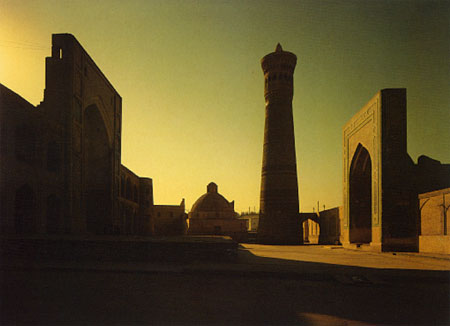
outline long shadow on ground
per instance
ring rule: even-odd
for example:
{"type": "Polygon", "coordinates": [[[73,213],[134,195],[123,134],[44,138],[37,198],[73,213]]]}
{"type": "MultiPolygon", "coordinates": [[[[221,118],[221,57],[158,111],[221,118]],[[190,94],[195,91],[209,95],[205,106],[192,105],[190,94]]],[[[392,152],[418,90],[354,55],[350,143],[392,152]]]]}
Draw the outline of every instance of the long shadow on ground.
{"type": "Polygon", "coordinates": [[[259,257],[248,251],[240,250],[237,259],[226,262],[222,259],[192,262],[147,264],[128,262],[123,264],[70,261],[60,265],[56,262],[50,263],[16,264],[12,261],[2,262],[0,285],[1,296],[0,309],[1,324],[89,324],[104,325],[108,324],[203,325],[219,324],[226,325],[268,324],[273,325],[297,324],[304,325],[326,325],[403,324],[444,325],[450,323],[449,305],[450,273],[444,271],[398,270],[367,268],[259,257]]]}

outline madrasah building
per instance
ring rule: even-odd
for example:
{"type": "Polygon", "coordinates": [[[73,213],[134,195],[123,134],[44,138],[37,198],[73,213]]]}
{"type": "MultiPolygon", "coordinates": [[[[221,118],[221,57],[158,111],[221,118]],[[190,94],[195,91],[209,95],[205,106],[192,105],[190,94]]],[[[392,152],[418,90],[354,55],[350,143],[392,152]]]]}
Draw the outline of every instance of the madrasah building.
{"type": "MultiPolygon", "coordinates": [[[[152,179],[139,176],[121,164],[122,99],[114,87],[72,34],[53,34],[51,56],[45,59],[45,81],[44,100],[36,107],[0,83],[0,126],[1,130],[0,191],[0,233],[7,234],[131,234],[150,235],[154,233],[154,205],[152,179]]],[[[179,207],[172,206],[178,213],[179,207]]]]}

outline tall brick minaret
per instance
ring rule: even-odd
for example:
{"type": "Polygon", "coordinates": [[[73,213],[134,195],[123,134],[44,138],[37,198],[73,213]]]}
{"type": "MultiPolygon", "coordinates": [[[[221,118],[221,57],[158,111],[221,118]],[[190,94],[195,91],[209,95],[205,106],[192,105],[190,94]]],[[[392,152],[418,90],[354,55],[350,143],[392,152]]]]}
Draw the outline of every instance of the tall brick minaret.
{"type": "Polygon", "coordinates": [[[260,203],[260,218],[257,237],[259,243],[272,244],[295,244],[302,243],[302,228],[299,218],[299,207],[296,162],[294,129],[292,105],[293,93],[293,75],[297,59],[296,54],[284,51],[279,43],[275,51],[262,58],[261,63],[264,74],[265,82],[264,94],[265,98],[265,124],[260,203]]]}

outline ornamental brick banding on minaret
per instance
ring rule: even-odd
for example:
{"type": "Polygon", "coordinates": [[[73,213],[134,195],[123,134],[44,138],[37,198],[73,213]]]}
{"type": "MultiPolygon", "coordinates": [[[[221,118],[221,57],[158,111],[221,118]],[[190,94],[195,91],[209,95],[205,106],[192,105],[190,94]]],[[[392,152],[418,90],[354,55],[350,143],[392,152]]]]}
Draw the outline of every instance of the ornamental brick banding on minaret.
{"type": "Polygon", "coordinates": [[[279,43],[275,51],[262,58],[261,63],[264,74],[265,82],[264,94],[265,98],[265,123],[260,202],[260,219],[257,238],[259,243],[268,244],[298,244],[303,242],[302,235],[302,227],[299,216],[299,205],[295,147],[292,101],[293,97],[293,75],[297,60],[296,54],[284,51],[279,43]]]}

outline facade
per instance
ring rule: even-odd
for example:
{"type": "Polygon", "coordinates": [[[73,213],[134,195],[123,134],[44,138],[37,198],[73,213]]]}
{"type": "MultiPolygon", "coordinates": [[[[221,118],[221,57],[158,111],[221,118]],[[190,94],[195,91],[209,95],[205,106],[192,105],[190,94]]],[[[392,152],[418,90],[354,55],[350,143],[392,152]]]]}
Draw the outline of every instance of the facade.
{"type": "Polygon", "coordinates": [[[195,235],[224,235],[229,236],[238,241],[245,240],[247,233],[246,221],[237,218],[237,214],[234,210],[234,202],[228,202],[222,195],[218,193],[218,188],[216,184],[212,182],[207,186],[207,193],[201,196],[194,204],[188,215],[188,234],[195,235]]]}
{"type": "Polygon", "coordinates": [[[297,60],[295,54],[283,50],[279,43],[275,51],[265,56],[261,61],[265,82],[264,94],[266,103],[265,112],[265,124],[260,203],[260,217],[257,236],[258,242],[266,244],[297,244],[302,243],[302,227],[299,216],[299,207],[295,144],[292,106],[293,90],[293,75],[297,60]]]}
{"type": "Polygon", "coordinates": [[[77,234],[152,234],[153,191],[151,179],[139,177],[121,164],[122,99],[106,77],[76,39],[71,34],[53,34],[51,57],[46,57],[46,77],[43,101],[36,107],[31,104],[4,86],[0,84],[0,142],[1,146],[0,175],[0,221],[1,233],[37,234],[54,233],[77,234]]]}
{"type": "Polygon", "coordinates": [[[304,243],[313,244],[319,244],[319,236],[321,231],[320,228],[319,217],[317,213],[300,213],[302,223],[303,239],[304,243]]]}
{"type": "Polygon", "coordinates": [[[241,216],[239,216],[239,219],[247,221],[246,222],[247,230],[250,232],[256,232],[258,228],[259,220],[259,214],[255,213],[249,213],[245,214],[241,214],[241,216]]]}
{"type": "Polygon", "coordinates": [[[419,215],[418,204],[418,193],[450,187],[450,166],[423,156],[419,158],[418,164],[414,164],[407,152],[406,127],[406,89],[386,89],[378,92],[343,128],[344,206],[342,222],[342,238],[344,247],[365,247],[370,250],[383,251],[418,250],[419,215]]]}
{"type": "Polygon", "coordinates": [[[408,174],[403,172],[410,170],[411,161],[406,151],[406,89],[386,89],[376,94],[344,127],[344,246],[352,244],[365,244],[379,251],[387,248],[402,247],[414,247],[416,242],[415,235],[417,217],[415,210],[411,209],[414,201],[414,194],[408,174]],[[395,224],[403,226],[398,228],[395,224]]]}
{"type": "Polygon", "coordinates": [[[340,244],[341,226],[341,220],[343,208],[342,206],[324,210],[318,212],[320,213],[300,213],[303,223],[304,242],[312,244],[340,244]]]}
{"type": "Polygon", "coordinates": [[[185,212],[185,200],[183,199],[180,205],[154,205],[154,234],[159,236],[182,235],[186,234],[187,230],[187,215],[185,212]]]}
{"type": "Polygon", "coordinates": [[[341,226],[341,222],[340,218],[342,215],[343,209],[342,205],[334,208],[323,210],[319,212],[320,229],[319,242],[321,244],[340,244],[341,226]]]}
{"type": "Polygon", "coordinates": [[[152,179],[139,177],[126,167],[121,164],[120,175],[120,189],[118,199],[117,197],[119,208],[119,219],[115,229],[115,234],[126,234],[145,235],[154,234],[154,215],[153,188],[152,179]]]}
{"type": "Polygon", "coordinates": [[[446,254],[450,254],[450,228],[448,214],[449,216],[450,198],[450,188],[446,188],[440,190],[419,194],[420,223],[419,242],[419,252],[430,252],[446,254]]]}

